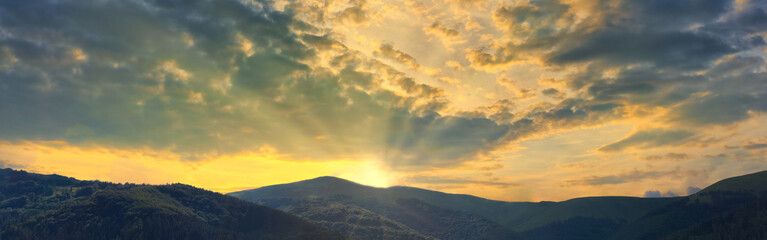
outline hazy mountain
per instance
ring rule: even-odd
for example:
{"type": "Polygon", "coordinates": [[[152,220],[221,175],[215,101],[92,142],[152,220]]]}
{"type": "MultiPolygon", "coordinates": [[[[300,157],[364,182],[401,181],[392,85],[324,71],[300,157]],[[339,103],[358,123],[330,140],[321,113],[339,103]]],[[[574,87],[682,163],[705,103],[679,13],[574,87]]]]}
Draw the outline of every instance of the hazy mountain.
{"type": "Polygon", "coordinates": [[[180,184],[158,186],[108,183],[92,181],[82,181],[55,175],[40,175],[0,168],[0,239],[346,239],[344,235],[326,229],[286,213],[216,193],[180,184]]]}

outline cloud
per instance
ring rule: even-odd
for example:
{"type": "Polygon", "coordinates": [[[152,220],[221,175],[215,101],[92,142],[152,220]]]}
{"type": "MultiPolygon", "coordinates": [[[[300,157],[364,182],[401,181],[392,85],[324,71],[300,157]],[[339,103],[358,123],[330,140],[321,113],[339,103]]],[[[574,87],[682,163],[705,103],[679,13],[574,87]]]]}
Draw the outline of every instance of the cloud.
{"type": "Polygon", "coordinates": [[[0,169],[8,168],[17,169],[21,169],[27,166],[23,165],[22,165],[14,163],[8,160],[2,159],[0,159],[0,169]]]}
{"type": "MultiPolygon", "coordinates": [[[[185,160],[206,159],[252,151],[268,146],[295,159],[354,159],[375,155],[391,166],[402,167],[446,166],[457,164],[504,143],[512,127],[489,119],[443,115],[436,112],[447,104],[442,90],[415,80],[345,47],[327,34],[294,16],[294,11],[275,11],[268,2],[244,3],[235,0],[170,2],[138,1],[64,2],[39,0],[0,5],[1,51],[7,52],[0,61],[0,137],[12,141],[35,140],[61,140],[77,146],[97,146],[126,149],[150,149],[172,153],[185,160]],[[383,82],[395,89],[382,88],[383,82]]],[[[419,66],[411,56],[385,45],[378,51],[412,66],[419,66]]],[[[347,10],[344,19],[360,22],[355,9],[347,10]]]]}
{"type": "Polygon", "coordinates": [[[549,97],[559,100],[564,99],[566,96],[566,94],[554,88],[547,88],[542,91],[542,94],[549,97]]]}
{"type": "Polygon", "coordinates": [[[410,55],[395,48],[390,44],[381,44],[378,49],[373,52],[374,56],[386,58],[402,64],[413,70],[417,70],[421,71],[426,74],[435,77],[439,77],[441,74],[441,70],[437,68],[433,68],[421,65],[417,62],[415,58],[410,55]]]}
{"type": "Polygon", "coordinates": [[[694,187],[691,186],[687,188],[687,195],[691,195],[696,193],[700,191],[701,189],[702,188],[694,187]]]}
{"type": "Polygon", "coordinates": [[[433,176],[411,176],[402,180],[411,184],[417,184],[440,185],[472,185],[493,186],[503,188],[521,186],[515,183],[500,182],[495,180],[491,181],[474,180],[470,179],[462,178],[456,178],[433,176]]]}
{"type": "Polygon", "coordinates": [[[540,1],[532,1],[526,4],[521,4],[514,6],[509,6],[503,5],[495,9],[493,15],[493,19],[498,27],[506,29],[509,35],[518,39],[525,39],[531,37],[547,36],[556,34],[561,28],[557,23],[565,18],[571,17],[567,14],[569,11],[569,5],[563,4],[556,0],[542,0],[540,1]]]}
{"type": "Polygon", "coordinates": [[[670,191],[669,191],[665,193],[661,193],[660,191],[656,190],[649,190],[651,191],[646,191],[643,195],[644,198],[652,198],[671,197],[677,197],[677,195],[670,191]]]}
{"type": "Polygon", "coordinates": [[[687,195],[692,195],[698,192],[700,192],[701,189],[698,187],[687,187],[687,195]]]}
{"type": "Polygon", "coordinates": [[[763,112],[767,111],[767,94],[754,95],[732,94],[715,94],[693,100],[678,107],[671,116],[672,120],[688,124],[701,125],[725,125],[741,121],[749,117],[749,111],[756,111],[763,112]]]}
{"type": "Polygon", "coordinates": [[[649,155],[641,157],[642,160],[651,161],[669,160],[673,161],[677,161],[689,159],[691,156],[685,153],[675,153],[671,152],[673,153],[668,153],[664,155],[649,155]]]}
{"type": "MultiPolygon", "coordinates": [[[[512,40],[496,40],[486,46],[470,48],[465,56],[473,68],[493,72],[501,67],[520,62],[539,62],[544,65],[556,68],[579,66],[584,70],[574,71],[564,79],[572,92],[585,91],[592,100],[602,103],[609,102],[648,110],[656,107],[675,108],[671,113],[680,124],[695,125],[728,124],[747,119],[749,111],[764,112],[763,99],[765,86],[749,80],[764,78],[763,58],[737,54],[763,46],[765,42],[761,34],[767,27],[756,22],[764,16],[764,4],[749,3],[740,11],[732,11],[731,2],[722,0],[702,2],[691,0],[670,1],[623,1],[601,5],[584,13],[591,15],[588,20],[573,15],[573,7],[560,1],[536,1],[532,3],[497,7],[494,14],[495,25],[512,40]],[[702,111],[709,105],[720,108],[725,114],[715,116],[707,114],[720,111],[702,111]],[[735,90],[733,81],[753,87],[735,90]],[[695,99],[708,91],[718,93],[695,99]]],[[[553,97],[554,91],[547,91],[553,97]]]]}
{"type": "Polygon", "coordinates": [[[335,13],[336,20],[346,24],[361,25],[366,25],[370,22],[370,18],[366,10],[367,4],[365,0],[352,0],[348,1],[353,5],[339,12],[335,13]]]}
{"type": "Polygon", "coordinates": [[[647,178],[657,178],[665,176],[671,173],[670,172],[660,171],[635,171],[630,172],[621,174],[614,175],[598,176],[594,176],[588,177],[578,180],[571,180],[567,182],[575,185],[599,185],[620,184],[629,182],[640,181],[647,178]]]}
{"type": "Polygon", "coordinates": [[[617,152],[632,148],[645,149],[668,146],[677,146],[688,142],[695,134],[691,132],[680,130],[650,129],[649,129],[636,132],[625,138],[617,142],[599,148],[599,151],[606,152],[617,152]]]}
{"type": "Polygon", "coordinates": [[[436,36],[443,44],[448,49],[452,50],[451,46],[464,43],[467,41],[460,39],[461,34],[458,30],[449,28],[445,26],[440,22],[435,22],[430,25],[423,28],[424,32],[430,35],[436,36]]]}
{"type": "Polygon", "coordinates": [[[755,144],[749,144],[744,146],[745,149],[756,149],[767,148],[767,143],[757,143],[755,144]]]}
{"type": "Polygon", "coordinates": [[[591,176],[576,180],[566,181],[570,184],[575,185],[590,185],[594,186],[620,184],[632,182],[640,182],[646,179],[654,179],[668,177],[672,177],[679,178],[687,176],[697,176],[701,172],[692,170],[684,171],[676,169],[665,171],[647,171],[635,170],[626,172],[619,174],[599,176],[591,176]]]}
{"type": "Polygon", "coordinates": [[[690,32],[674,32],[666,33],[644,32],[630,33],[617,30],[613,32],[598,32],[577,43],[577,45],[570,48],[553,54],[546,61],[550,63],[559,64],[576,63],[586,61],[597,61],[601,63],[613,65],[622,64],[651,63],[654,67],[665,68],[671,67],[693,69],[702,69],[710,62],[723,55],[733,53],[736,49],[731,48],[729,44],[714,36],[690,32]]]}
{"type": "Polygon", "coordinates": [[[521,88],[517,87],[517,82],[511,79],[503,77],[497,79],[497,83],[502,86],[506,87],[509,91],[515,93],[516,97],[523,100],[527,99],[534,98],[536,97],[536,93],[534,89],[530,88],[521,88]]]}
{"type": "Polygon", "coordinates": [[[418,69],[422,66],[416,61],[416,59],[410,55],[399,50],[394,48],[391,44],[381,44],[378,49],[374,52],[374,56],[375,55],[381,56],[395,61],[407,66],[412,69],[418,69]]]}
{"type": "Polygon", "coordinates": [[[444,117],[434,114],[400,120],[396,118],[389,126],[389,135],[387,139],[387,145],[392,147],[387,153],[387,159],[400,166],[443,166],[456,164],[460,161],[465,161],[467,157],[471,157],[480,149],[488,150],[493,149],[498,145],[505,143],[504,138],[513,127],[508,124],[499,124],[492,120],[481,118],[451,117],[444,117]],[[452,158],[454,162],[446,160],[452,158]]]}
{"type": "Polygon", "coordinates": [[[759,138],[755,139],[749,139],[745,141],[742,147],[744,149],[753,150],[767,148],[767,138],[759,138]]]}

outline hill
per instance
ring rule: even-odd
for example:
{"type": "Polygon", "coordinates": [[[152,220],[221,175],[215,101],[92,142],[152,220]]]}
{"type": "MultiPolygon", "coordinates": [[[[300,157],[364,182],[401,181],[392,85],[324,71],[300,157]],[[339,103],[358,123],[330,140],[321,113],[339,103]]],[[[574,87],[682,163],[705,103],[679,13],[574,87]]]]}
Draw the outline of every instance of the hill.
{"type": "MultiPolygon", "coordinates": [[[[651,212],[622,229],[612,239],[657,239],[666,238],[677,239],[683,236],[696,236],[696,239],[720,239],[713,236],[730,233],[763,232],[767,227],[767,223],[762,216],[751,217],[751,213],[763,212],[765,197],[767,197],[767,171],[754,173],[722,180],[692,195],[683,198],[669,205],[651,212]]],[[[748,238],[727,238],[731,239],[750,239],[748,238]]]]}
{"type": "MultiPolygon", "coordinates": [[[[362,185],[343,179],[331,177],[322,177],[289,184],[277,185],[251,190],[228,194],[233,196],[303,216],[304,214],[295,210],[297,206],[320,202],[324,208],[363,209],[372,214],[373,218],[387,219],[407,227],[412,233],[429,237],[443,239],[524,239],[521,235],[486,218],[469,212],[444,207],[427,201],[415,194],[411,194],[407,191],[401,191],[397,188],[376,188],[362,185]]],[[[339,228],[328,226],[332,229],[362,239],[376,239],[339,228]]],[[[484,201],[488,200],[466,195],[454,195],[460,198],[484,201]]],[[[334,221],[331,219],[306,218],[311,221],[334,221]]],[[[447,195],[443,193],[429,191],[430,194],[447,195]]],[[[389,229],[379,229],[378,231],[389,231],[389,229]]]]}
{"type": "Polygon", "coordinates": [[[154,186],[150,185],[118,184],[94,181],[82,181],[56,175],[42,175],[0,168],[0,239],[346,239],[344,235],[326,229],[286,213],[216,193],[181,184],[154,186]]]}
{"type": "MultiPolygon", "coordinates": [[[[766,237],[767,221],[763,214],[767,208],[767,171],[722,180],[691,196],[668,198],[594,197],[578,198],[560,202],[511,202],[495,201],[467,195],[445,193],[410,187],[375,188],[332,177],[324,177],[292,183],[271,186],[231,193],[229,195],[284,210],[304,217],[311,207],[298,211],[296,207],[310,204],[325,211],[338,212],[335,208],[352,209],[366,213],[367,218],[386,219],[388,224],[426,236],[440,238],[507,239],[511,237],[535,239],[721,239],[722,235],[734,239],[757,239],[766,237]],[[455,229],[472,232],[467,236],[455,237],[455,229]]],[[[322,215],[314,215],[307,219],[362,239],[374,239],[364,235],[354,234],[339,228],[334,228],[330,222],[338,222],[322,215]]],[[[365,227],[375,228],[374,224],[365,227]]]]}
{"type": "MultiPolygon", "coordinates": [[[[520,232],[534,239],[584,239],[605,238],[616,232],[620,227],[641,217],[650,211],[674,202],[676,198],[591,197],[574,199],[562,202],[507,202],[490,200],[468,195],[445,193],[410,187],[402,187],[378,188],[361,185],[347,180],[331,177],[322,177],[288,184],[276,185],[232,193],[228,195],[294,213],[301,216],[302,214],[290,210],[292,206],[320,200],[327,203],[334,203],[340,206],[362,208],[378,215],[398,222],[411,228],[421,234],[444,239],[448,234],[439,235],[439,231],[448,231],[459,227],[466,230],[475,229],[493,229],[497,232],[504,232],[516,238],[525,238],[513,232],[520,232]],[[449,223],[451,227],[440,230],[427,228],[423,222],[413,222],[409,219],[436,219],[435,212],[452,212],[453,218],[478,219],[464,224],[457,222],[440,222],[441,226],[449,223]],[[417,216],[412,215],[413,211],[403,205],[416,202],[422,206],[427,206],[432,212],[422,212],[417,216]]],[[[480,231],[470,236],[485,239],[507,239],[494,237],[507,235],[495,235],[480,231]]],[[[356,235],[361,239],[368,239],[363,236],[356,235]]],[[[341,229],[330,228],[338,231],[345,232],[341,229]]]]}

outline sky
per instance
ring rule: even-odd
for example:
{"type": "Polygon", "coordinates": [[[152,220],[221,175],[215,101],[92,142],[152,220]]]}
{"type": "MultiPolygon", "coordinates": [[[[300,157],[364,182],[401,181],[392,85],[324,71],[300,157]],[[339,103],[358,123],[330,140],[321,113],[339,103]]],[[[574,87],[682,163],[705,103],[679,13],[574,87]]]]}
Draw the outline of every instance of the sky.
{"type": "Polygon", "coordinates": [[[586,196],[670,197],[688,195],[721,179],[767,169],[767,2],[754,0],[340,0],[30,0],[0,2],[0,167],[103,181],[159,184],[180,182],[223,193],[323,176],[335,176],[378,187],[404,185],[508,201],[557,201],[586,196]]]}

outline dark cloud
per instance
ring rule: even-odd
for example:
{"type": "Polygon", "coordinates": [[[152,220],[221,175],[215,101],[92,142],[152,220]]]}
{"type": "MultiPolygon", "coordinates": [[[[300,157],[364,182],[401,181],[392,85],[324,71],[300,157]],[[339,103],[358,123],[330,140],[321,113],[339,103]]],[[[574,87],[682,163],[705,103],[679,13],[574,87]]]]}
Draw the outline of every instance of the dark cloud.
{"type": "Polygon", "coordinates": [[[763,112],[767,111],[767,94],[752,95],[744,94],[720,94],[714,93],[714,94],[690,101],[676,108],[674,112],[670,116],[672,120],[686,124],[701,125],[710,125],[714,124],[725,125],[744,120],[749,117],[749,111],[756,111],[763,112]]]}
{"type": "Polygon", "coordinates": [[[623,10],[631,14],[627,17],[622,18],[618,16],[615,17],[635,26],[650,27],[654,27],[664,29],[678,29],[687,27],[694,24],[706,24],[714,21],[721,15],[730,10],[732,4],[732,0],[675,0],[671,1],[655,0],[627,0],[619,7],[623,10]]]}
{"type": "Polygon", "coordinates": [[[649,129],[636,132],[626,138],[614,143],[599,148],[599,151],[606,152],[616,152],[631,148],[645,149],[668,146],[677,146],[686,143],[695,135],[694,133],[682,130],[649,129]]]}
{"type": "MultiPolygon", "coordinates": [[[[492,68],[541,56],[546,65],[553,67],[584,65],[586,70],[574,73],[563,80],[572,92],[586,92],[580,98],[584,101],[593,101],[592,105],[608,103],[652,109],[656,107],[672,108],[667,119],[676,124],[689,126],[724,125],[741,121],[749,117],[749,112],[764,112],[767,90],[763,58],[745,53],[763,47],[765,42],[761,33],[767,30],[767,24],[760,20],[767,18],[767,5],[758,1],[748,1],[736,12],[732,1],[723,0],[623,1],[600,4],[588,21],[576,21],[566,3],[551,0],[513,6],[502,6],[496,9],[494,15],[497,27],[506,30],[510,38],[519,37],[514,41],[468,50],[466,57],[475,68],[492,68]]],[[[577,117],[578,111],[562,110],[553,116],[577,117]]],[[[557,89],[545,89],[544,96],[559,97],[557,89]]]]}
{"type": "Polygon", "coordinates": [[[706,67],[708,63],[722,56],[737,51],[718,37],[706,34],[680,31],[676,32],[626,32],[618,30],[598,32],[579,41],[572,47],[553,53],[547,62],[557,64],[563,64],[590,61],[597,61],[603,64],[617,65],[624,64],[650,63],[659,68],[666,68],[671,67],[689,69],[700,69],[706,67]]]}
{"type": "Polygon", "coordinates": [[[544,89],[542,92],[543,95],[556,99],[564,99],[566,95],[562,92],[554,88],[547,88],[549,89],[544,89]]]}
{"type": "Polygon", "coordinates": [[[742,146],[746,149],[756,149],[767,148],[767,143],[755,143],[753,144],[749,144],[742,146]]]}

